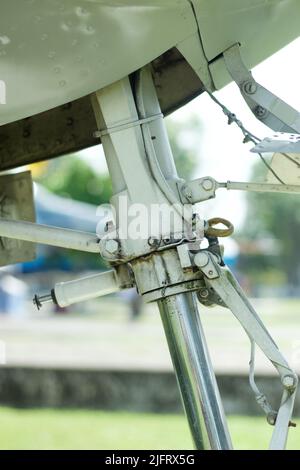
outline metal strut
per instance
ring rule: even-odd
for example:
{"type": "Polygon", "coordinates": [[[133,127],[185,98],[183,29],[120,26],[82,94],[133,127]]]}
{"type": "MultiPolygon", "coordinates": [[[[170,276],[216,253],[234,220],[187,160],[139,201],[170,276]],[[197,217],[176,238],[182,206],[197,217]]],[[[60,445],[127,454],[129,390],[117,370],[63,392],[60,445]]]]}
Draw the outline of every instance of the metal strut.
{"type": "Polygon", "coordinates": [[[278,371],[283,387],[283,393],[278,413],[274,417],[274,412],[267,402],[265,396],[261,394],[257,391],[258,402],[267,413],[267,418],[269,423],[274,424],[274,429],[270,445],[270,449],[284,449],[286,444],[290,422],[292,415],[297,387],[298,379],[295,373],[290,367],[267,330],[230,270],[226,267],[220,266],[217,256],[208,251],[201,251],[196,255],[194,260],[196,265],[200,268],[205,277],[206,285],[214,291],[235,316],[244,328],[251,341],[256,343],[278,371]]]}

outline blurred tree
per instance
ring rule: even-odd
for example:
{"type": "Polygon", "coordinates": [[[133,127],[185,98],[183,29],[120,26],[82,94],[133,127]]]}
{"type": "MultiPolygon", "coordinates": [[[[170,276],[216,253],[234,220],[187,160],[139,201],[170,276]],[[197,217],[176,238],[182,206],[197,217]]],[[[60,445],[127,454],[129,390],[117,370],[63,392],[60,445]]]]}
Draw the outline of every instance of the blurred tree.
{"type": "MultiPolygon", "coordinates": [[[[47,165],[42,167],[38,164],[36,169],[34,165],[33,172],[34,179],[55,194],[75,200],[92,204],[96,206],[101,204],[108,203],[111,196],[111,182],[108,174],[100,174],[94,170],[92,166],[87,163],[81,158],[75,155],[69,155],[50,161],[47,165]]],[[[80,270],[88,268],[93,269],[104,268],[104,263],[101,257],[95,257],[94,254],[60,249],[52,249],[49,253],[48,268],[56,256],[68,261],[71,269],[80,270]]]]}
{"type": "Polygon", "coordinates": [[[48,166],[47,171],[37,176],[36,180],[48,189],[56,194],[76,200],[96,205],[109,202],[111,195],[111,182],[108,174],[99,174],[87,163],[82,159],[73,154],[50,161],[48,166]]]}
{"type": "MultiPolygon", "coordinates": [[[[299,245],[300,223],[299,196],[296,195],[267,193],[247,193],[247,216],[244,223],[243,232],[244,236],[254,240],[258,240],[264,237],[274,237],[278,243],[278,267],[286,273],[288,284],[292,291],[299,292],[300,280],[300,254],[299,245]]],[[[252,177],[253,181],[261,181],[264,167],[259,163],[254,166],[252,177]]]]}
{"type": "Polygon", "coordinates": [[[178,173],[179,176],[187,180],[191,179],[199,161],[199,153],[197,149],[202,132],[203,134],[202,122],[196,114],[192,114],[188,119],[183,122],[181,121],[177,121],[171,118],[166,119],[168,134],[178,173]]]}
{"type": "MultiPolygon", "coordinates": [[[[98,174],[92,167],[81,158],[75,155],[70,155],[52,160],[48,163],[46,167],[39,164],[33,166],[35,180],[51,191],[59,195],[80,201],[97,205],[109,202],[112,190],[110,178],[108,174],[98,174]]],[[[169,118],[167,124],[169,138],[179,176],[187,179],[191,178],[195,169],[197,162],[197,150],[198,142],[202,129],[201,122],[196,115],[192,115],[189,119],[182,123],[169,118]]]]}

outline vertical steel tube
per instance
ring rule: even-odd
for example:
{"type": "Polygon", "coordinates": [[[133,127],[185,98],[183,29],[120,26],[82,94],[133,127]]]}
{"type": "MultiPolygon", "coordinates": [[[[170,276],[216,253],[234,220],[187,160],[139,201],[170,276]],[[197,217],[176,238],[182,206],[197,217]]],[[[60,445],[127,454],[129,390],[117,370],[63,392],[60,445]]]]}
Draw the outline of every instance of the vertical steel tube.
{"type": "Polygon", "coordinates": [[[184,407],[196,449],[205,450],[227,450],[232,448],[231,442],[225,418],[215,377],[210,360],[194,294],[190,293],[185,293],[168,297],[158,301],[159,308],[167,340],[184,407]]]}

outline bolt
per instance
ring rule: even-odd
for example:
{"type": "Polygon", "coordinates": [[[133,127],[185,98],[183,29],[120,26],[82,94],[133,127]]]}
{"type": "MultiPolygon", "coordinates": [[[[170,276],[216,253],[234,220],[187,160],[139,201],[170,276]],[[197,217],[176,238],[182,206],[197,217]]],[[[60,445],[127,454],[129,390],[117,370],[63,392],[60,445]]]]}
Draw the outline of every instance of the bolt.
{"type": "Polygon", "coordinates": [[[212,190],[214,185],[212,180],[208,178],[207,178],[202,181],[202,185],[203,189],[207,191],[212,190]]]}
{"type": "Polygon", "coordinates": [[[159,240],[158,238],[154,237],[149,237],[148,242],[149,246],[154,247],[158,246],[160,241],[159,240]]]}
{"type": "Polygon", "coordinates": [[[54,302],[53,290],[52,292],[49,294],[39,296],[36,294],[33,299],[33,303],[37,308],[39,311],[40,309],[44,303],[54,302]]]}
{"type": "Polygon", "coordinates": [[[273,427],[276,424],[277,414],[275,411],[270,411],[267,415],[267,420],[268,424],[272,425],[273,427]]]}
{"type": "Polygon", "coordinates": [[[208,273],[210,276],[214,274],[215,273],[211,270],[209,270],[208,273]]]}
{"type": "Polygon", "coordinates": [[[92,133],[93,138],[101,138],[101,131],[97,130],[92,133]]]}
{"type": "Polygon", "coordinates": [[[294,376],[290,375],[287,375],[282,378],[282,382],[283,386],[287,389],[294,389],[296,384],[296,380],[294,376]]]}
{"type": "Polygon", "coordinates": [[[209,292],[207,288],[203,288],[199,290],[199,295],[201,298],[205,298],[204,299],[209,297],[209,292]]]}
{"type": "Polygon", "coordinates": [[[255,108],[254,112],[255,114],[258,118],[264,118],[266,116],[267,112],[267,110],[263,107],[259,105],[255,108]]]}
{"type": "Polygon", "coordinates": [[[244,83],[242,87],[243,91],[247,94],[254,94],[257,90],[257,84],[253,81],[249,80],[244,83]]]}
{"type": "Polygon", "coordinates": [[[208,264],[209,260],[207,253],[203,252],[200,252],[195,255],[194,261],[197,266],[201,268],[206,266],[208,264]]]}
{"type": "Polygon", "coordinates": [[[192,200],[192,192],[188,187],[187,185],[184,185],[181,189],[183,196],[190,200],[191,198],[192,200]]]}
{"type": "Polygon", "coordinates": [[[105,246],[105,250],[109,253],[113,255],[117,253],[119,250],[119,244],[117,240],[113,239],[110,239],[106,241],[105,246]]]}
{"type": "Polygon", "coordinates": [[[104,230],[106,232],[112,231],[114,227],[114,224],[112,220],[110,220],[106,222],[104,230]]]}

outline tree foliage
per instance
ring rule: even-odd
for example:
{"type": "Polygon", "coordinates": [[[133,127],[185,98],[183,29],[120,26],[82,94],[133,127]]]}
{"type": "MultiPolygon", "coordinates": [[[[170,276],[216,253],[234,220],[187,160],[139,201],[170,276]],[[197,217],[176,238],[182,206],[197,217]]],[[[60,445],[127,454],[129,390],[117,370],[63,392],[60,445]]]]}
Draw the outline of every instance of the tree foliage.
{"type": "MultiPolygon", "coordinates": [[[[300,234],[300,214],[299,207],[300,201],[299,196],[287,194],[261,193],[248,193],[247,198],[247,215],[243,230],[244,235],[252,239],[257,240],[263,237],[273,237],[277,240],[279,249],[277,254],[278,260],[278,266],[286,273],[288,283],[292,289],[299,289],[300,279],[300,252],[299,248],[300,234]]],[[[254,168],[252,178],[253,181],[261,180],[262,170],[261,164],[257,164],[254,168]]]]}
{"type": "Polygon", "coordinates": [[[82,159],[74,155],[69,155],[50,162],[46,172],[37,180],[48,189],[56,194],[76,200],[96,205],[109,202],[111,195],[111,184],[109,175],[97,173],[91,166],[82,159]]]}

